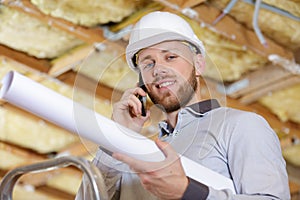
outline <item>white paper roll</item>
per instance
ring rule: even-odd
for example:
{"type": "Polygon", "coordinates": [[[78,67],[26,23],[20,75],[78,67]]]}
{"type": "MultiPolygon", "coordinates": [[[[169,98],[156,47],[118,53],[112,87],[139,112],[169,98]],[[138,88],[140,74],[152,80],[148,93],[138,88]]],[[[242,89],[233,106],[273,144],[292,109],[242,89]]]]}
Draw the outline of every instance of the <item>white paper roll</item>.
{"type": "MultiPolygon", "coordinates": [[[[59,126],[73,133],[77,133],[82,137],[90,140],[98,144],[103,148],[111,152],[120,152],[141,160],[150,161],[160,161],[164,159],[164,156],[153,141],[131,130],[126,128],[103,116],[46,87],[12,70],[3,78],[0,93],[0,98],[5,100],[12,104],[59,126]]],[[[181,155],[181,161],[187,175],[191,178],[216,189],[230,189],[235,192],[233,182],[229,179],[181,155]]]]}

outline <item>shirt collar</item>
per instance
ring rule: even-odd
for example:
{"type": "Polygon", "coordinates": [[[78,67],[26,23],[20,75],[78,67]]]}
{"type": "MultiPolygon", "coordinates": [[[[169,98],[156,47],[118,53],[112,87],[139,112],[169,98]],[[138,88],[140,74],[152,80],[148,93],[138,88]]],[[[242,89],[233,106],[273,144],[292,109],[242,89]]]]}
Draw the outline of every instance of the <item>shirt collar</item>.
{"type": "Polygon", "coordinates": [[[205,113],[210,111],[216,108],[220,107],[220,105],[216,99],[208,99],[210,100],[205,100],[191,105],[186,107],[191,109],[195,112],[201,114],[205,114],[205,113]]]}
{"type": "MultiPolygon", "coordinates": [[[[219,102],[215,99],[208,99],[210,100],[205,100],[191,105],[186,107],[185,109],[191,113],[198,116],[203,117],[205,113],[206,113],[216,108],[219,108],[220,106],[219,102]]],[[[165,135],[168,135],[173,132],[174,129],[168,124],[164,121],[163,121],[159,123],[160,130],[161,128],[160,137],[161,137],[165,135]]]]}

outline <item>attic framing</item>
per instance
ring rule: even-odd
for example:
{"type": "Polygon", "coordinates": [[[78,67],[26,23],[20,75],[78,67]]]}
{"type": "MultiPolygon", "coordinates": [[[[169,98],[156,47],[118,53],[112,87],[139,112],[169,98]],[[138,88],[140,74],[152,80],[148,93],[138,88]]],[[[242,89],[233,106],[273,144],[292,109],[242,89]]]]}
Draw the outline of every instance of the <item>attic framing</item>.
{"type": "MultiPolygon", "coordinates": [[[[22,53],[0,44],[0,55],[6,57],[9,63],[12,59],[28,66],[34,69],[47,74],[73,87],[77,74],[73,69],[73,66],[81,62],[93,50],[95,50],[97,44],[107,39],[104,35],[103,30],[99,27],[94,27],[90,28],[72,24],[72,23],[62,19],[48,16],[39,11],[29,0],[2,0],[1,4],[29,15],[44,22],[50,26],[58,28],[71,34],[85,42],[81,47],[71,50],[61,57],[54,59],[38,59],[25,53],[22,53]]],[[[225,87],[229,90],[235,87],[241,81],[246,80],[247,84],[231,93],[226,97],[226,106],[255,112],[265,117],[275,131],[280,132],[282,137],[280,140],[282,148],[292,146],[295,138],[300,138],[300,125],[292,122],[283,122],[267,109],[257,102],[259,98],[269,93],[300,83],[300,78],[279,66],[272,64],[268,64],[262,68],[246,74],[239,81],[230,83],[225,87]]],[[[229,40],[266,58],[270,55],[275,54],[285,58],[293,60],[294,58],[293,52],[284,48],[272,40],[267,39],[269,45],[268,48],[263,47],[252,30],[246,28],[229,16],[225,16],[217,25],[213,26],[212,23],[221,11],[208,4],[204,4],[205,0],[188,1],[176,0],[168,1],[154,0],[166,6],[159,9],[178,13],[191,20],[192,20],[200,26],[206,26],[214,32],[229,40]],[[195,18],[182,14],[184,8],[192,9],[190,11],[196,13],[195,18]],[[177,5],[178,10],[169,7],[163,2],[168,2],[177,5]]],[[[123,91],[117,91],[102,83],[97,83],[96,96],[106,99],[114,101],[121,97],[123,91]]],[[[18,155],[24,155],[29,159],[27,163],[31,163],[31,159],[37,161],[49,158],[45,156],[37,157],[33,154],[28,154],[28,149],[23,149],[3,141],[2,149],[10,149],[18,155]]],[[[65,154],[69,153],[73,155],[84,156],[87,154],[85,146],[81,142],[77,142],[56,153],[59,154],[65,154]]],[[[132,24],[137,19],[129,18],[115,25],[111,30],[117,31],[132,24]]],[[[80,74],[84,80],[86,84],[82,86],[84,90],[89,90],[89,86],[95,85],[95,80],[80,74]]],[[[207,83],[217,90],[219,82],[213,81],[207,83]]],[[[79,173],[72,169],[67,171],[71,175],[79,173]]],[[[0,103],[0,106],[11,109],[9,105],[0,103]]],[[[299,191],[300,185],[294,185],[295,191],[299,191]]],[[[33,183],[27,179],[23,179],[24,183],[33,183]]],[[[41,182],[46,180],[46,175],[41,178],[41,182]]],[[[6,171],[0,169],[2,176],[6,171]]],[[[126,44],[126,38],[123,38],[123,44],[126,44]]],[[[300,55],[298,50],[296,57],[300,55]]],[[[62,173],[66,171],[60,171],[57,173],[62,173]]],[[[61,192],[62,197],[65,192],[61,192]]]]}

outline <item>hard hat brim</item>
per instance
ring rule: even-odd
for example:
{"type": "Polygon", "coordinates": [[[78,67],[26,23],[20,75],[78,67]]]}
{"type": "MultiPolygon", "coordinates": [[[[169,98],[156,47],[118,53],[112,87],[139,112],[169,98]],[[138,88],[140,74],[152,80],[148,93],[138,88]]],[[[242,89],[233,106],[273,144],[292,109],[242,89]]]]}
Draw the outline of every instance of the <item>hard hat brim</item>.
{"type": "Polygon", "coordinates": [[[197,38],[191,38],[185,37],[185,36],[178,33],[170,32],[162,32],[164,33],[157,34],[153,36],[142,39],[132,44],[129,44],[126,49],[126,59],[128,64],[131,69],[137,72],[139,71],[133,59],[134,58],[136,53],[141,50],[148,47],[158,44],[162,42],[175,40],[182,41],[186,41],[191,43],[196,46],[203,55],[205,54],[202,42],[197,38]]]}

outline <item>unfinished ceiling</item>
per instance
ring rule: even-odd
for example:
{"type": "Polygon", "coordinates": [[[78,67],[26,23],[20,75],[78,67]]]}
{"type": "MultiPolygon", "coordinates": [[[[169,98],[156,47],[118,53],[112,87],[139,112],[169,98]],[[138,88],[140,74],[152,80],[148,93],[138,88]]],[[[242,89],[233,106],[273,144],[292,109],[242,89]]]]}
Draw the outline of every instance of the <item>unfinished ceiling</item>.
{"type": "MultiPolygon", "coordinates": [[[[260,1],[244,0],[233,1],[225,0],[192,0],[188,1],[176,0],[133,1],[125,0],[110,1],[100,0],[62,0],[58,1],[28,0],[2,0],[0,7],[0,79],[10,70],[15,70],[70,98],[74,98],[74,84],[78,76],[84,77],[85,83],[80,90],[76,90],[76,100],[83,103],[90,97],[89,85],[98,84],[94,109],[101,114],[108,117],[111,115],[112,104],[124,90],[135,85],[137,81],[137,75],[128,68],[125,59],[124,52],[132,24],[145,14],[155,10],[166,10],[179,14],[189,22],[198,36],[204,43],[207,50],[207,66],[203,81],[208,87],[202,89],[204,98],[216,97],[227,97],[221,101],[223,105],[256,112],[264,116],[269,122],[280,138],[285,158],[291,165],[300,167],[299,155],[300,121],[300,0],[264,0],[258,5],[260,1]]],[[[54,154],[63,155],[78,155],[90,159],[97,148],[95,144],[82,140],[69,132],[4,102],[0,102],[0,176],[5,174],[8,170],[18,166],[45,160],[54,154]]],[[[61,196],[72,199],[80,182],[78,171],[72,169],[40,175],[40,181],[35,183],[25,177],[22,181],[37,188],[36,195],[50,195],[49,199],[53,198],[47,190],[39,189],[44,186],[62,191],[55,198],[61,196]],[[58,184],[62,179],[77,184],[70,189],[58,184]]],[[[156,136],[155,122],[161,118],[158,112],[142,132],[151,138],[156,136]]],[[[25,188],[18,188],[18,193],[27,192],[25,188]]]]}

